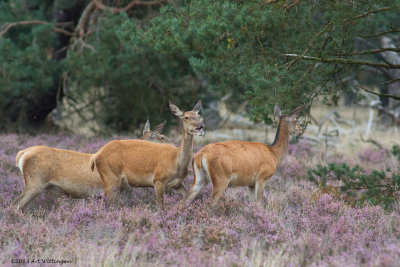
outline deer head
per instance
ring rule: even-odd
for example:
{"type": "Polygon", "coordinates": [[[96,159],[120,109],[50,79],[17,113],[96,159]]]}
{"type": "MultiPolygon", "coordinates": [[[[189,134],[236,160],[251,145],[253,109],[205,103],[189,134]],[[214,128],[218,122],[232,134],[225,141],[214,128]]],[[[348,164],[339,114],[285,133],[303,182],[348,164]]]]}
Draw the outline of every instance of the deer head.
{"type": "Polygon", "coordinates": [[[170,109],[173,114],[182,120],[183,126],[184,131],[189,134],[192,135],[196,135],[203,136],[204,134],[204,129],[205,125],[203,122],[203,118],[198,113],[200,109],[201,105],[201,100],[200,100],[191,111],[187,111],[185,112],[181,111],[178,107],[170,102],[169,103],[170,109]]]}
{"type": "Polygon", "coordinates": [[[150,130],[150,124],[149,120],[147,120],[143,130],[143,134],[141,138],[143,140],[158,140],[159,142],[166,143],[170,143],[170,141],[165,135],[161,134],[161,133],[163,129],[166,124],[166,121],[165,121],[157,126],[152,130],[150,130]]]}
{"type": "Polygon", "coordinates": [[[297,120],[298,117],[301,112],[304,108],[304,104],[292,110],[289,114],[283,115],[281,115],[281,110],[277,103],[274,108],[274,115],[275,119],[279,125],[281,120],[285,120],[287,124],[291,135],[296,134],[300,135],[304,133],[304,128],[300,126],[297,120]]]}

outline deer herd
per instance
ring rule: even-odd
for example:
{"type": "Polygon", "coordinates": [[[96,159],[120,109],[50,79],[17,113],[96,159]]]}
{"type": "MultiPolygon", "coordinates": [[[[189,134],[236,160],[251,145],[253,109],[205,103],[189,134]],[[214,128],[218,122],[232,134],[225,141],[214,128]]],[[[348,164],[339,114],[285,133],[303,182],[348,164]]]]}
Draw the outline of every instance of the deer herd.
{"type": "Polygon", "coordinates": [[[208,144],[193,156],[193,139],[195,135],[203,136],[205,125],[202,117],[199,113],[201,106],[200,100],[191,111],[181,111],[176,105],[169,103],[170,111],[182,121],[182,131],[181,142],[178,148],[170,143],[167,137],[161,134],[165,122],[150,130],[150,122],[146,122],[141,139],[125,140],[114,140],[105,145],[96,154],[90,154],[42,146],[35,146],[19,151],[16,156],[16,164],[25,180],[25,188],[22,194],[11,204],[20,209],[24,209],[30,201],[45,189],[56,194],[66,194],[76,198],[86,198],[104,192],[106,199],[115,200],[119,193],[129,186],[134,187],[154,187],[158,208],[164,210],[164,194],[166,190],[174,189],[183,195],[182,202],[192,202],[200,191],[211,181],[213,186],[211,205],[216,205],[227,187],[248,186],[249,200],[262,202],[264,188],[268,180],[272,177],[287,151],[291,134],[303,134],[304,130],[297,122],[297,118],[305,106],[299,106],[286,115],[282,115],[279,106],[275,104],[274,115],[277,125],[277,130],[274,142],[270,145],[256,142],[228,141],[208,144]],[[191,188],[187,192],[181,181],[187,176],[190,162],[192,162],[194,178],[191,188]]]}

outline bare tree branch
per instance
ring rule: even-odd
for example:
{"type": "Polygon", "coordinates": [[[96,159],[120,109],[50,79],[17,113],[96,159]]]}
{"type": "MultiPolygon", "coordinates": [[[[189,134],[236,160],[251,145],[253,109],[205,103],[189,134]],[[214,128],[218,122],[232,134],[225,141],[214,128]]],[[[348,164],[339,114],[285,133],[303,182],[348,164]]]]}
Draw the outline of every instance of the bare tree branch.
{"type": "Polygon", "coordinates": [[[400,100],[400,96],[393,95],[381,93],[377,93],[369,90],[359,85],[355,85],[355,87],[359,88],[369,93],[382,97],[386,97],[391,98],[396,100],[400,100]]]}
{"type": "MultiPolygon", "coordinates": [[[[6,23],[0,26],[0,27],[4,28],[0,33],[0,37],[1,37],[5,34],[13,27],[23,25],[43,25],[48,24],[50,23],[46,21],[36,20],[23,20],[25,21],[20,21],[16,22],[6,23]]],[[[56,27],[52,27],[53,31],[57,32],[70,36],[75,36],[75,34],[66,30],[56,27]]],[[[64,25],[67,23],[56,23],[56,25],[64,25]]]]}
{"type": "MultiPolygon", "coordinates": [[[[10,23],[7,23],[0,26],[1,28],[5,28],[0,32],[0,37],[1,37],[5,34],[13,27],[23,25],[42,25],[49,24],[49,22],[37,20],[30,20],[28,21],[22,21],[10,23]]],[[[71,32],[65,30],[61,28],[55,27],[51,28],[56,32],[57,32],[70,36],[75,36],[75,34],[71,32]]],[[[65,23],[56,23],[56,25],[65,25],[65,23]]]]}
{"type": "Polygon", "coordinates": [[[369,15],[381,12],[388,11],[394,9],[398,9],[399,7],[400,6],[395,6],[393,7],[387,7],[381,8],[367,12],[364,13],[352,18],[347,18],[349,19],[344,20],[345,22],[362,18],[369,16],[369,15]]]}
{"type": "Polygon", "coordinates": [[[109,7],[103,4],[102,1],[103,0],[93,0],[94,3],[97,9],[106,10],[108,10],[113,13],[116,14],[123,12],[125,12],[128,10],[137,6],[149,6],[160,5],[168,0],[147,1],[141,1],[137,0],[133,1],[124,7],[120,8],[116,7],[109,7]]]}
{"type": "MultiPolygon", "coordinates": [[[[303,56],[311,49],[313,44],[315,40],[321,36],[329,27],[333,25],[333,23],[332,21],[327,24],[326,24],[324,28],[313,37],[308,44],[308,46],[302,54],[303,56]]],[[[294,63],[299,60],[302,60],[299,58],[295,58],[297,59],[292,60],[288,65],[287,69],[289,69],[293,63],[294,63]]]]}
{"type": "Polygon", "coordinates": [[[87,22],[92,11],[94,10],[95,6],[94,2],[92,0],[86,7],[82,13],[82,14],[74,31],[75,32],[79,34],[79,36],[84,36],[85,28],[85,27],[87,24],[87,22]]]}
{"type": "Polygon", "coordinates": [[[338,56],[356,55],[364,55],[375,54],[388,51],[395,52],[400,52],[400,48],[395,48],[389,47],[387,48],[383,48],[367,50],[357,52],[353,52],[340,54],[338,56]]]}
{"type": "Polygon", "coordinates": [[[361,38],[370,38],[377,37],[388,34],[400,32],[400,29],[396,29],[394,30],[390,30],[382,32],[369,35],[360,35],[361,38]]]}
{"type": "MultiPolygon", "coordinates": [[[[375,105],[371,108],[374,108],[384,113],[390,117],[391,117],[393,121],[396,125],[400,125],[400,120],[395,114],[393,110],[388,110],[390,109],[385,108],[381,105],[375,105]]],[[[368,104],[366,105],[361,105],[359,106],[366,107],[371,107],[368,104]]]]}
{"type": "Polygon", "coordinates": [[[400,78],[395,78],[397,79],[394,79],[387,81],[381,84],[386,85],[393,82],[400,81],[400,78]]]}
{"type": "Polygon", "coordinates": [[[391,64],[387,63],[374,62],[374,61],[361,60],[342,58],[327,58],[317,57],[307,56],[296,54],[287,54],[283,53],[280,55],[295,58],[299,58],[299,59],[311,61],[325,63],[341,64],[356,65],[364,65],[376,67],[381,67],[391,69],[400,69],[400,65],[391,64]]]}
{"type": "Polygon", "coordinates": [[[75,49],[76,45],[79,43],[83,46],[81,47],[86,47],[92,50],[93,51],[95,50],[93,46],[86,44],[83,39],[85,35],[85,28],[87,24],[87,22],[93,10],[95,10],[95,6],[94,1],[91,1],[86,7],[82,13],[82,14],[74,31],[74,32],[79,38],[74,39],[74,43],[71,45],[72,49],[75,49]]]}

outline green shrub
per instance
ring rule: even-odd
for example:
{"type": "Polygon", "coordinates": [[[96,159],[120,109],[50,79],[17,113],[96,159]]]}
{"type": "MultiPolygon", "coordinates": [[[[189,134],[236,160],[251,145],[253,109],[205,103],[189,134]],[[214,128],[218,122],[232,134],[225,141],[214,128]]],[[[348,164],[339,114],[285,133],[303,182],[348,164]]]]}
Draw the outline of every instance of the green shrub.
{"type": "MultiPolygon", "coordinates": [[[[309,180],[317,184],[322,189],[326,188],[328,183],[335,183],[339,189],[339,194],[345,197],[345,199],[355,201],[356,204],[361,205],[368,203],[374,205],[378,204],[383,206],[389,208],[396,198],[396,192],[398,192],[400,188],[400,172],[394,172],[389,168],[384,171],[373,170],[368,174],[363,168],[358,165],[351,167],[346,163],[336,164],[338,163],[330,163],[326,166],[318,164],[316,168],[307,170],[307,176],[309,180]]],[[[391,150],[392,155],[396,157],[400,168],[400,145],[394,145],[391,150]]]]}

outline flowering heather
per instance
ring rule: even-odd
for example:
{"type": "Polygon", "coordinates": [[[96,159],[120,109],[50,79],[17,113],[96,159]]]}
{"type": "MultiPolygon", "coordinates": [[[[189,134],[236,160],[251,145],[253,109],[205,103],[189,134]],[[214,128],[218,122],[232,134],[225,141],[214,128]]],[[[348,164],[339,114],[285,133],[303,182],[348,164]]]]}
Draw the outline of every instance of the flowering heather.
{"type": "Polygon", "coordinates": [[[366,162],[366,163],[377,164],[385,162],[386,158],[387,151],[383,150],[385,149],[374,150],[368,149],[359,154],[359,156],[360,160],[366,162]]]}
{"type": "MultiPolygon", "coordinates": [[[[248,201],[247,188],[229,188],[215,208],[209,207],[210,186],[192,204],[179,204],[180,196],[173,192],[166,194],[164,213],[157,210],[153,188],[131,188],[121,195],[118,203],[110,205],[101,198],[95,197],[88,199],[72,199],[66,196],[54,196],[47,192],[41,194],[30,204],[25,212],[16,211],[8,206],[24,189],[24,180],[15,165],[15,156],[18,151],[32,145],[45,145],[93,153],[109,140],[103,139],[87,139],[72,135],[42,135],[34,137],[23,135],[7,134],[0,137],[0,265],[11,266],[12,259],[49,261],[45,266],[60,266],[60,260],[80,266],[167,266],[171,265],[186,266],[378,266],[398,266],[400,261],[400,206],[398,199],[391,210],[384,210],[378,206],[366,206],[362,208],[354,208],[326,193],[312,198],[317,189],[315,185],[307,181],[303,171],[319,160],[314,148],[311,144],[290,145],[288,155],[282,164],[281,169],[266,186],[263,205],[259,205],[248,201]]],[[[193,178],[191,172],[184,182],[187,188],[193,178]]]]}

